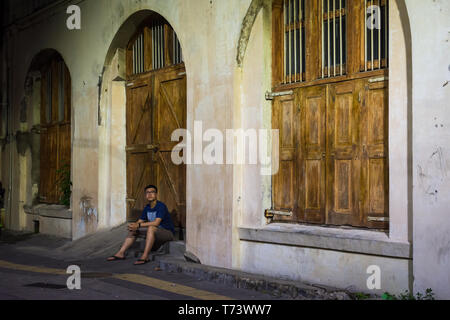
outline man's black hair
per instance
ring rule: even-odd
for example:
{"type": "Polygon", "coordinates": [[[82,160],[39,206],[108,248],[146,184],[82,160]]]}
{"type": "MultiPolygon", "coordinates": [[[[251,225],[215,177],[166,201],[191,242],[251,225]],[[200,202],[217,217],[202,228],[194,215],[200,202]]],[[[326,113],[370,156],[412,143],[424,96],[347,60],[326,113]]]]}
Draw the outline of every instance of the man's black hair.
{"type": "Polygon", "coordinates": [[[155,190],[157,194],[158,190],[156,186],[152,185],[147,185],[149,186],[145,187],[144,191],[146,191],[146,190],[151,188],[155,189],[155,190]]]}

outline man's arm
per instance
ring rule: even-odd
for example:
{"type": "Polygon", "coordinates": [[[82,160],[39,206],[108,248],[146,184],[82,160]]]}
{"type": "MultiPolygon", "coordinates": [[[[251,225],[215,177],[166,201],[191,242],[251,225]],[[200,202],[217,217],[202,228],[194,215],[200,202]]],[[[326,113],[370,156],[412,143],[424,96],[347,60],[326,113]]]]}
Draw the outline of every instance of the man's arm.
{"type": "Polygon", "coordinates": [[[148,227],[152,226],[157,227],[159,226],[162,220],[161,218],[156,218],[155,221],[151,222],[144,222],[139,225],[142,227],[148,227]]]}

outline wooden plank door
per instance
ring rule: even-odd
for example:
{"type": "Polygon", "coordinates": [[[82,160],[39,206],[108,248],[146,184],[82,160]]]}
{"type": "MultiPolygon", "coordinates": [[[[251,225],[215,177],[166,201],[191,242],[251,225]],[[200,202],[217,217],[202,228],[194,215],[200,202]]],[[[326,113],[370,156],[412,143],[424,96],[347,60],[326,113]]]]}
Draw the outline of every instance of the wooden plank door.
{"type": "Polygon", "coordinates": [[[275,220],[286,221],[296,221],[298,214],[298,189],[297,185],[298,181],[297,174],[298,137],[297,133],[298,129],[298,103],[296,99],[296,95],[289,95],[275,98],[273,102],[272,124],[272,128],[279,131],[279,145],[273,145],[278,148],[279,160],[279,171],[273,177],[273,209],[286,212],[292,211],[294,215],[290,216],[275,216],[275,220]]]}
{"type": "Polygon", "coordinates": [[[50,62],[47,69],[42,70],[41,87],[41,124],[40,147],[40,187],[39,192],[40,202],[51,204],[55,204],[59,203],[62,195],[59,186],[59,182],[60,176],[57,172],[66,165],[70,168],[71,162],[71,81],[69,71],[63,61],[57,59],[50,62]]]}
{"type": "Polygon", "coordinates": [[[362,181],[361,185],[362,193],[362,204],[364,212],[362,218],[363,224],[370,228],[388,228],[388,194],[389,190],[387,153],[388,155],[388,81],[370,83],[367,79],[364,88],[364,105],[362,115],[362,151],[361,155],[362,167],[362,181]]]}
{"type": "Polygon", "coordinates": [[[172,160],[172,151],[179,142],[175,142],[171,141],[171,135],[176,129],[186,129],[186,79],[184,67],[176,67],[165,72],[158,73],[156,76],[155,87],[156,109],[155,119],[155,135],[153,143],[159,147],[155,151],[155,180],[159,189],[157,198],[166,204],[176,227],[186,228],[186,165],[175,165],[172,160]]]}
{"type": "Polygon", "coordinates": [[[144,194],[144,188],[154,180],[154,157],[152,145],[151,146],[153,129],[152,119],[152,115],[154,108],[152,77],[148,76],[141,79],[132,81],[127,84],[126,132],[127,184],[127,221],[136,221],[147,203],[144,194]]]}
{"type": "Polygon", "coordinates": [[[318,86],[301,89],[299,90],[300,100],[300,116],[298,121],[300,124],[299,136],[300,134],[300,150],[297,161],[299,165],[298,175],[299,179],[299,199],[300,221],[320,224],[325,223],[326,197],[325,179],[326,175],[326,168],[325,164],[326,152],[326,118],[327,90],[327,86],[318,86]]]}
{"type": "Polygon", "coordinates": [[[362,85],[362,81],[351,81],[342,83],[329,85],[329,92],[327,118],[327,212],[326,223],[334,225],[344,225],[361,226],[360,198],[361,188],[360,178],[361,174],[361,147],[360,138],[361,124],[360,120],[361,108],[361,103],[363,98],[362,85]]]}

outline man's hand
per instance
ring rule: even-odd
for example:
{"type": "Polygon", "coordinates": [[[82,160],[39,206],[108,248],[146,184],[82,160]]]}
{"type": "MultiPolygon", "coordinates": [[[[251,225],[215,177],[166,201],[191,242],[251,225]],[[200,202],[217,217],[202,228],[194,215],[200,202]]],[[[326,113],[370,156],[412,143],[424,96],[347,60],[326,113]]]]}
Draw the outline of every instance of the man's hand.
{"type": "Polygon", "coordinates": [[[130,223],[128,226],[128,230],[131,231],[135,231],[137,230],[139,226],[138,227],[138,223],[130,223]]]}

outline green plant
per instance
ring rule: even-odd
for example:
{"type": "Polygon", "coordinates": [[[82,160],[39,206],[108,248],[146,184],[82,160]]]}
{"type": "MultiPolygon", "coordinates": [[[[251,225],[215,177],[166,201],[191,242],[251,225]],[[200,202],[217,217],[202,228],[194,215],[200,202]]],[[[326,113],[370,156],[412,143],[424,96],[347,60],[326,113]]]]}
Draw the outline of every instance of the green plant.
{"type": "Polygon", "coordinates": [[[370,298],[370,295],[365,294],[360,292],[356,292],[358,293],[355,293],[355,296],[356,300],[365,300],[370,298]]]}
{"type": "Polygon", "coordinates": [[[425,295],[419,292],[415,295],[407,290],[403,293],[397,296],[386,292],[382,295],[382,299],[385,300],[435,300],[434,295],[435,295],[432,291],[432,289],[426,289],[425,295]]]}
{"type": "Polygon", "coordinates": [[[68,163],[64,163],[56,172],[57,176],[57,182],[59,191],[61,195],[60,198],[60,204],[67,206],[70,206],[70,201],[72,190],[71,191],[72,184],[70,175],[70,166],[68,163]]]}

